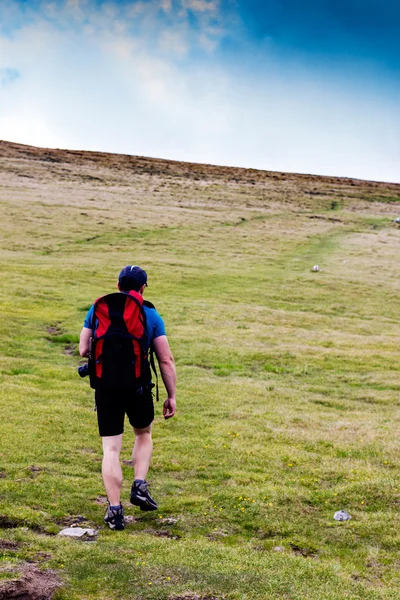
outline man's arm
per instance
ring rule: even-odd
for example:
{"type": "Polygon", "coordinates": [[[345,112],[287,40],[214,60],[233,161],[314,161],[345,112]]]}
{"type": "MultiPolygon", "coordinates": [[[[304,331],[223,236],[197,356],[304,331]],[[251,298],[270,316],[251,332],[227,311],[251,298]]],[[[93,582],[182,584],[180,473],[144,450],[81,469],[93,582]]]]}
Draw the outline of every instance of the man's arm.
{"type": "Polygon", "coordinates": [[[83,328],[80,335],[79,350],[80,356],[85,357],[88,355],[89,350],[90,338],[93,337],[93,330],[85,327],[83,327],[83,328]]]}
{"type": "Polygon", "coordinates": [[[168,396],[164,403],[163,414],[165,419],[173,417],[176,411],[176,371],[174,359],[171,352],[167,338],[165,335],[161,335],[153,340],[153,345],[159,365],[162,377],[168,396]]]}

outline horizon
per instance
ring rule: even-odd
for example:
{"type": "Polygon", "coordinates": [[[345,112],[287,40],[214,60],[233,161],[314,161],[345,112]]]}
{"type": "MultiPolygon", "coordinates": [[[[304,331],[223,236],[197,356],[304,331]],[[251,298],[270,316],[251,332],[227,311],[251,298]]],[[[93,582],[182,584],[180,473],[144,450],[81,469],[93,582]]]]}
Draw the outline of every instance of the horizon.
{"type": "Polygon", "coordinates": [[[118,152],[112,152],[100,150],[86,150],[82,148],[68,148],[52,147],[26,144],[9,140],[0,139],[0,144],[9,144],[42,150],[78,153],[106,154],[118,156],[126,156],[134,158],[149,160],[170,162],[175,163],[182,163],[195,166],[202,166],[229,169],[249,170],[257,172],[276,173],[286,175],[301,176],[319,178],[352,180],[361,182],[394,185],[400,185],[400,182],[381,180],[377,180],[367,179],[349,176],[344,176],[320,174],[308,172],[280,171],[235,165],[200,162],[185,160],[180,160],[156,156],[148,156],[118,152]]]}

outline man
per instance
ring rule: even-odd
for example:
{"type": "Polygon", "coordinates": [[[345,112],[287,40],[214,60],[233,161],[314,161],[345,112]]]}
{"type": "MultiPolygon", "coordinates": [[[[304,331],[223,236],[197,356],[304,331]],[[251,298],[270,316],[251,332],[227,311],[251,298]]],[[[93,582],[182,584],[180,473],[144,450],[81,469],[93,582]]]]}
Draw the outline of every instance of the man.
{"type": "MultiPolygon", "coordinates": [[[[157,510],[157,505],[149,492],[146,477],[150,464],[153,446],[152,441],[152,422],[154,418],[154,405],[150,386],[136,390],[112,389],[99,386],[95,388],[95,399],[97,410],[99,433],[102,438],[103,452],[102,475],[109,502],[109,506],[104,519],[111,529],[120,530],[124,528],[124,514],[120,496],[122,484],[122,472],[120,464],[120,455],[125,414],[126,413],[133,428],[135,436],[135,441],[132,453],[132,460],[134,467],[134,480],[131,491],[130,502],[144,510],[157,510]]],[[[143,339],[146,353],[152,344],[158,361],[162,377],[168,396],[163,405],[163,413],[165,420],[173,417],[176,410],[176,371],[174,361],[166,335],[163,320],[152,305],[143,305],[146,321],[143,339]]],[[[120,292],[144,295],[144,291],[147,286],[147,273],[138,266],[127,266],[120,273],[117,286],[120,292]]],[[[96,316],[95,305],[92,305],[85,319],[83,328],[80,335],[79,351],[81,356],[88,356],[92,337],[96,338],[96,332],[99,322],[96,316]]],[[[123,297],[116,294],[118,300],[123,297]]]]}

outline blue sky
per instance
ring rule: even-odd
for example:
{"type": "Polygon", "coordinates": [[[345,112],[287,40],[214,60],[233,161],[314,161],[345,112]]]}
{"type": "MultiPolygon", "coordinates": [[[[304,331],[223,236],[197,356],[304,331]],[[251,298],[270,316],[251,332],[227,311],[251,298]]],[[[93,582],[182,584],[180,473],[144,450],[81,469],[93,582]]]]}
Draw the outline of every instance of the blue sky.
{"type": "Polygon", "coordinates": [[[400,4],[393,1],[357,0],[263,0],[123,0],[0,0],[0,139],[42,146],[117,152],[199,162],[400,182],[400,4]]]}

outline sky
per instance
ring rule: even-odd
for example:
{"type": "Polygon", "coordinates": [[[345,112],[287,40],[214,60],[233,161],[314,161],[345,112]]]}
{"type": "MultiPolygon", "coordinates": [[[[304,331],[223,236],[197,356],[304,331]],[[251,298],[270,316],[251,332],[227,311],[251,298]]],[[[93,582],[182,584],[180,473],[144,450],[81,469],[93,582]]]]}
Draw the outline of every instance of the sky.
{"type": "Polygon", "coordinates": [[[101,151],[290,172],[342,176],[400,183],[400,2],[394,0],[183,0],[0,0],[0,139],[45,147],[101,151]]]}

